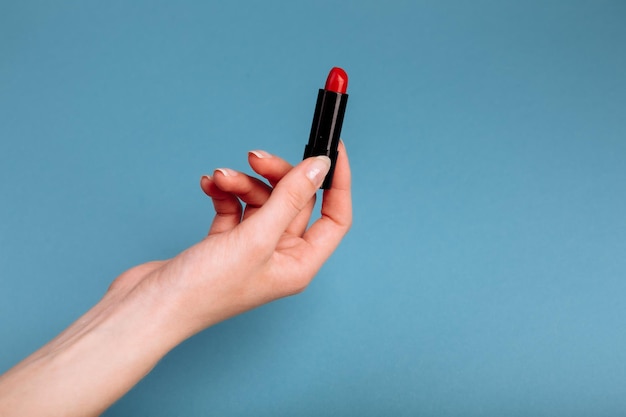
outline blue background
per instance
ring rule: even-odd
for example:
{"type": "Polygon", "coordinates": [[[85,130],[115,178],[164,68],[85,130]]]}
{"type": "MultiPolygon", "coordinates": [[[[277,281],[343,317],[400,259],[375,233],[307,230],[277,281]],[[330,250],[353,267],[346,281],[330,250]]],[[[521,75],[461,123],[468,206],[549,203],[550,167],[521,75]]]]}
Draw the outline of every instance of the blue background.
{"type": "Polygon", "coordinates": [[[134,389],[104,416],[385,415],[472,416],[623,415],[626,410],[626,7],[625,1],[517,2],[485,1],[468,2],[350,1],[178,2],[39,2],[26,1],[0,4],[0,373],[56,335],[97,301],[113,278],[134,264],[172,256],[203,237],[210,224],[212,207],[199,188],[199,176],[221,166],[246,170],[246,151],[261,148],[297,163],[307,140],[317,91],[331,66],[342,66],[350,73],[350,98],[343,134],[354,169],[354,223],[352,231],[304,294],[268,305],[215,326],[177,347],[134,389]]]}

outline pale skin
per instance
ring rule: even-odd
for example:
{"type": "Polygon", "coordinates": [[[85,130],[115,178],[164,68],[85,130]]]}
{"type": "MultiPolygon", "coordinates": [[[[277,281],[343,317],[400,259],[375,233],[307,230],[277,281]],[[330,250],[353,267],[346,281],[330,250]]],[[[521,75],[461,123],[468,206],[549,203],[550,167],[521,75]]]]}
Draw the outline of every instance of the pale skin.
{"type": "Polygon", "coordinates": [[[207,237],[171,259],[146,263],[133,268],[116,278],[100,302],[58,336],[0,377],[0,416],[97,416],[128,391],[155,366],[159,360],[182,341],[218,322],[276,299],[298,293],[304,290],[347,232],[352,222],[350,171],[345,148],[341,142],[332,188],[324,192],[320,218],[308,227],[316,192],[330,166],[327,157],[310,158],[293,167],[282,159],[262,151],[250,152],[248,158],[251,168],[268,182],[228,169],[217,169],[213,175],[201,177],[201,188],[212,200],[216,213],[207,237]]]}

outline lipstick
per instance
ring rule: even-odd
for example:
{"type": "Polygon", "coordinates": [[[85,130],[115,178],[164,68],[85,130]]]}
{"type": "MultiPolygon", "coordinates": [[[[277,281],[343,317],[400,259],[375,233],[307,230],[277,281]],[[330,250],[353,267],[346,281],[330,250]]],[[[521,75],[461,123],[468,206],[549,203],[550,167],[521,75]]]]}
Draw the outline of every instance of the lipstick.
{"type": "Polygon", "coordinates": [[[331,187],[338,152],[337,150],[346,107],[348,98],[347,89],[348,81],[348,77],[345,71],[337,67],[333,67],[330,71],[326,81],[325,88],[319,90],[310,134],[308,143],[305,148],[303,159],[313,156],[325,155],[331,159],[331,167],[320,189],[330,189],[331,187]]]}

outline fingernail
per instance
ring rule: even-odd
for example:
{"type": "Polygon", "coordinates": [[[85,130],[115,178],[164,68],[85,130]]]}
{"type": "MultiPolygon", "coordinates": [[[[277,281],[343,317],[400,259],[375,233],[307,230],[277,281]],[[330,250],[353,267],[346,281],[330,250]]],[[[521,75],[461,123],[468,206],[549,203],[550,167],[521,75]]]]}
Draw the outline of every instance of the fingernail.
{"type": "Polygon", "coordinates": [[[321,185],[324,179],[330,168],[331,163],[330,159],[326,156],[316,156],[311,162],[308,168],[306,175],[313,184],[317,187],[321,185]]]}
{"type": "Polygon", "coordinates": [[[255,155],[258,158],[262,159],[263,158],[269,158],[273,156],[269,153],[265,151],[261,150],[253,150],[248,152],[251,154],[255,155]]]}
{"type": "Polygon", "coordinates": [[[206,179],[210,181],[212,181],[212,176],[207,174],[201,176],[201,180],[206,179]]]}
{"type": "Polygon", "coordinates": [[[224,176],[228,177],[231,176],[235,176],[239,173],[236,173],[238,172],[228,168],[219,168],[215,170],[221,172],[224,176]]]}

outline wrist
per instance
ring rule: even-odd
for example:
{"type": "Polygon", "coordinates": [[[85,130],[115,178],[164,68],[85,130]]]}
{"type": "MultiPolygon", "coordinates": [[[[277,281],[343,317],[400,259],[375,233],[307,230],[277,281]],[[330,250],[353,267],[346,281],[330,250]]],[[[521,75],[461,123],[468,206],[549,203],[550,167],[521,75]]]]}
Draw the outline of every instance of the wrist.
{"type": "Polygon", "coordinates": [[[16,366],[0,378],[0,414],[4,416],[33,415],[51,415],[82,416],[99,414],[123,395],[152,369],[165,354],[180,342],[166,324],[168,320],[167,309],[160,307],[157,297],[132,291],[124,295],[109,293],[95,306],[56,338],[16,366]]]}

